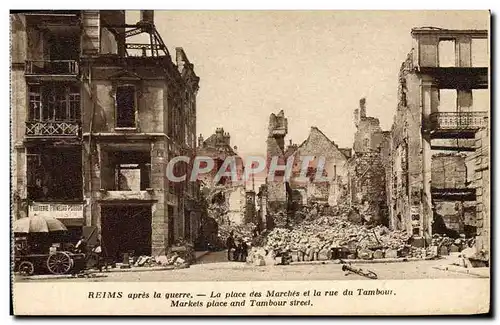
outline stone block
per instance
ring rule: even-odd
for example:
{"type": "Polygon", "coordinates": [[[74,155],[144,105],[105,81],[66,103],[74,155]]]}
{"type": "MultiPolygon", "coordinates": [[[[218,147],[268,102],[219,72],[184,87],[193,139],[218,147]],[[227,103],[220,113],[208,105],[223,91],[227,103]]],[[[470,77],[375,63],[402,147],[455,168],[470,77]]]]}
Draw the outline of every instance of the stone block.
{"type": "Polygon", "coordinates": [[[438,246],[437,246],[434,245],[429,247],[428,252],[430,256],[436,256],[440,255],[438,253],[438,246]]]}
{"type": "Polygon", "coordinates": [[[385,258],[397,258],[398,256],[398,254],[397,250],[392,249],[389,249],[385,250],[385,258]]]}
{"type": "Polygon", "coordinates": [[[453,244],[453,245],[450,246],[450,253],[456,253],[460,251],[459,247],[458,246],[453,244]]]}
{"type": "Polygon", "coordinates": [[[366,260],[374,259],[373,258],[373,252],[369,250],[360,250],[358,254],[359,258],[366,260]]]}
{"type": "Polygon", "coordinates": [[[323,249],[319,251],[318,256],[318,260],[322,261],[327,260],[329,260],[330,254],[329,250],[325,249],[323,249]]]}
{"type": "Polygon", "coordinates": [[[379,259],[384,258],[384,252],[381,250],[380,249],[376,250],[373,254],[373,258],[375,259],[379,259]]]}
{"type": "Polygon", "coordinates": [[[450,255],[449,254],[449,252],[448,247],[444,246],[441,246],[439,249],[439,255],[444,256],[450,255]]]}

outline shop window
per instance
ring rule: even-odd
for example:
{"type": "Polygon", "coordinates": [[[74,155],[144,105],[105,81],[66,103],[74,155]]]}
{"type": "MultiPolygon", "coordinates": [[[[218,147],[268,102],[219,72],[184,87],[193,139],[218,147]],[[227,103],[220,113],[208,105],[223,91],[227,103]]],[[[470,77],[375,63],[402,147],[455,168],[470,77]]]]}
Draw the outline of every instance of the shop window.
{"type": "Polygon", "coordinates": [[[124,85],[122,86],[118,86],[116,92],[116,127],[121,128],[136,128],[136,100],[135,87],[131,85],[124,85]]]}

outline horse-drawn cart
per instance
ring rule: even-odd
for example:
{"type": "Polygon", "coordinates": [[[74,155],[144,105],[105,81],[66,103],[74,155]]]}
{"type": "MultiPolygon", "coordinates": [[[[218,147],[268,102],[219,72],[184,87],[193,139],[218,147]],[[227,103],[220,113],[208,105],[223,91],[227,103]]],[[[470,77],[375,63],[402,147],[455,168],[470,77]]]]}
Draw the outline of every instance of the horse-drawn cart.
{"type": "Polygon", "coordinates": [[[79,273],[86,268],[87,258],[85,254],[69,248],[72,244],[57,238],[56,233],[62,233],[67,232],[66,228],[61,222],[54,218],[48,217],[35,216],[19,219],[14,222],[15,245],[14,260],[14,271],[26,275],[49,273],[58,275],[65,274],[74,274],[79,273]]]}
{"type": "Polygon", "coordinates": [[[85,269],[86,261],[86,256],[82,253],[75,253],[67,251],[59,251],[49,254],[37,254],[15,255],[15,270],[24,275],[30,275],[42,273],[49,273],[59,275],[73,273],[79,273],[85,269]]]}

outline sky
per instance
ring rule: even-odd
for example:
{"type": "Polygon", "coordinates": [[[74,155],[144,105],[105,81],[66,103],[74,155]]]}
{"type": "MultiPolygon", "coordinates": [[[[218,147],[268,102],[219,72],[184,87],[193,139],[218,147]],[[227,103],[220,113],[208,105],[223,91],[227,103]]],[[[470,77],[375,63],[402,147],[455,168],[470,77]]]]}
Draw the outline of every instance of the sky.
{"type": "MultiPolygon", "coordinates": [[[[201,80],[197,101],[197,133],[207,138],[219,127],[230,133],[232,146],[237,146],[237,151],[241,156],[265,154],[269,115],[283,110],[288,120],[287,144],[290,140],[299,144],[307,138],[311,126],[316,126],[341,147],[352,147],[355,129],[352,113],[362,97],[366,97],[368,115],[379,118],[383,129],[390,129],[397,104],[398,72],[412,46],[411,28],[429,26],[453,29],[488,29],[488,11],[258,11],[155,11],[155,24],[170,52],[174,56],[176,47],[183,47],[201,80]]],[[[139,12],[128,12],[127,22],[136,22],[139,17],[139,12]]]]}

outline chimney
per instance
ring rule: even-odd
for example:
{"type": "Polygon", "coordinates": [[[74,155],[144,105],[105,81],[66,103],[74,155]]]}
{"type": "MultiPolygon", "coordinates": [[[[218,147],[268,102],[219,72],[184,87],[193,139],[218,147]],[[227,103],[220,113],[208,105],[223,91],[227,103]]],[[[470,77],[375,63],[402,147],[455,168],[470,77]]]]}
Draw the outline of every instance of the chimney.
{"type": "Polygon", "coordinates": [[[149,23],[154,24],[154,10],[141,10],[140,13],[140,21],[149,23]]]}
{"type": "Polygon", "coordinates": [[[360,114],[360,118],[365,118],[366,116],[366,98],[361,98],[359,102],[360,109],[359,114],[360,114]]]}
{"type": "Polygon", "coordinates": [[[203,146],[204,139],[201,133],[198,138],[198,146],[201,147],[203,146]]]}

